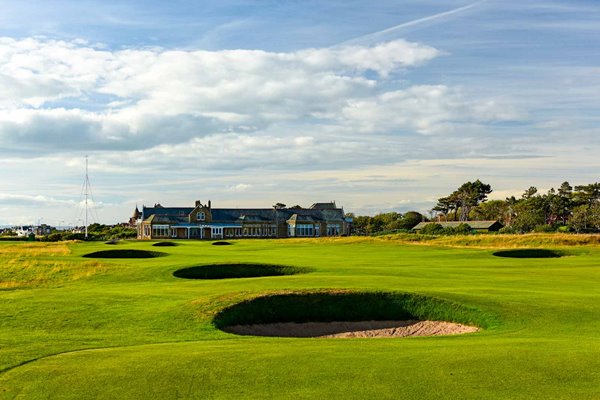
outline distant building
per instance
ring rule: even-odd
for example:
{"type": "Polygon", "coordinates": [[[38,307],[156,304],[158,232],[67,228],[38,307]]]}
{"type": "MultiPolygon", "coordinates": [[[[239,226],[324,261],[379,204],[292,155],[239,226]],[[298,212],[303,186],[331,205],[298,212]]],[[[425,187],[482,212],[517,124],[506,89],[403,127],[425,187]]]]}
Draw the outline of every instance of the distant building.
{"type": "Polygon", "coordinates": [[[141,212],[137,207],[129,223],[136,226],[138,239],[164,239],[168,238],[187,239],[261,238],[314,237],[349,235],[351,220],[345,218],[343,208],[338,208],[334,202],[313,204],[310,208],[288,208],[279,203],[271,208],[248,209],[226,208],[212,208],[210,200],[206,206],[197,200],[194,207],[164,207],[159,204],[149,207],[143,206],[141,212]]]}
{"type": "Polygon", "coordinates": [[[502,228],[503,224],[498,221],[450,221],[446,222],[421,222],[412,229],[418,233],[426,226],[430,224],[438,224],[445,228],[451,227],[455,228],[461,224],[468,224],[471,228],[473,230],[481,232],[495,232],[502,228]]]}

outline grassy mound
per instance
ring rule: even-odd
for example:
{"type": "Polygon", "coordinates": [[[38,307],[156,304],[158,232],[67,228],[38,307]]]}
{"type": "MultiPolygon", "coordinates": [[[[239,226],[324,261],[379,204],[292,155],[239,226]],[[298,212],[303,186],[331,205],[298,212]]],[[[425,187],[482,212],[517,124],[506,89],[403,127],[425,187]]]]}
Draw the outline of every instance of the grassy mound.
{"type": "Polygon", "coordinates": [[[158,242],[153,244],[152,246],[159,247],[169,247],[178,246],[178,244],[174,242],[166,241],[161,241],[163,242],[158,242]]]}
{"type": "Polygon", "coordinates": [[[213,322],[217,328],[223,329],[229,326],[286,322],[294,322],[299,323],[310,322],[353,321],[420,320],[432,320],[454,322],[486,328],[491,324],[493,319],[478,310],[440,299],[413,294],[386,292],[308,292],[267,295],[236,304],[223,310],[216,315],[213,322]]]}
{"type": "Polygon", "coordinates": [[[192,267],[181,269],[174,272],[173,276],[186,279],[217,279],[240,278],[245,278],[271,276],[294,275],[309,272],[310,269],[290,266],[262,264],[212,264],[192,267]]]}
{"type": "Polygon", "coordinates": [[[563,256],[560,253],[552,250],[546,249],[517,249],[513,250],[509,250],[499,251],[492,254],[497,257],[518,258],[558,258],[563,256]]]}
{"type": "Polygon", "coordinates": [[[231,245],[232,243],[224,241],[215,241],[217,242],[213,242],[212,245],[231,245]]]}
{"type": "Polygon", "coordinates": [[[151,251],[132,249],[120,249],[118,250],[109,250],[99,251],[83,255],[83,257],[92,258],[137,258],[141,259],[146,258],[154,258],[168,255],[166,253],[151,251]]]}

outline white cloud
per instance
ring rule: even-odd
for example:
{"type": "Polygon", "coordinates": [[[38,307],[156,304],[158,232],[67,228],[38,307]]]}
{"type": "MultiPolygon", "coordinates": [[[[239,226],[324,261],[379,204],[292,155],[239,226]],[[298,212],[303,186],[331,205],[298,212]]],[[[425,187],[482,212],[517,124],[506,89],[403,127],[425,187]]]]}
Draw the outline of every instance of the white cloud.
{"type": "Polygon", "coordinates": [[[349,102],[342,112],[343,118],[346,124],[354,126],[364,132],[384,132],[400,129],[427,135],[442,132],[453,132],[453,126],[468,123],[482,123],[488,121],[504,121],[517,119],[519,115],[512,107],[498,104],[492,100],[478,101],[474,99],[467,99],[458,91],[443,85],[421,85],[411,87],[405,90],[390,91],[376,97],[349,102]]]}
{"type": "Polygon", "coordinates": [[[110,51],[79,41],[69,42],[39,38],[18,40],[0,37],[0,147],[5,150],[51,152],[73,149],[97,150],[102,149],[127,150],[190,142],[197,138],[232,132],[268,132],[279,129],[278,139],[284,140],[285,132],[298,136],[292,146],[310,144],[325,131],[339,130],[350,136],[366,132],[384,133],[404,128],[424,135],[447,129],[454,121],[464,118],[472,122],[511,116],[492,102],[475,107],[453,90],[444,86],[415,86],[400,90],[386,92],[384,88],[388,77],[437,57],[441,52],[429,46],[398,40],[373,46],[351,46],[278,53],[255,50],[189,51],[153,48],[110,51]],[[285,124],[291,124],[297,128],[292,130],[285,124]],[[315,130],[315,135],[303,133],[315,130]]]}

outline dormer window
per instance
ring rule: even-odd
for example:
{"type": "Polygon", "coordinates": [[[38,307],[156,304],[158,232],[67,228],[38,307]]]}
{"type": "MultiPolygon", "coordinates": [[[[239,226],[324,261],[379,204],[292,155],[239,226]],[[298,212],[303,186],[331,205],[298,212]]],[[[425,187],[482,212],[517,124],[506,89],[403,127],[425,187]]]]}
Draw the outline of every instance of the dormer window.
{"type": "Polygon", "coordinates": [[[204,221],[205,219],[205,212],[198,212],[197,215],[197,220],[200,221],[204,221]]]}

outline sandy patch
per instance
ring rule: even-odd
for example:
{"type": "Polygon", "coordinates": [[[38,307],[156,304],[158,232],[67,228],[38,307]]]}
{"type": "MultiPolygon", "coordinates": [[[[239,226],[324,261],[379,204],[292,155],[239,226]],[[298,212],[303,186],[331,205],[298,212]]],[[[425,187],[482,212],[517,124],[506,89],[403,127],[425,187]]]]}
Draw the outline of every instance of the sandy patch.
{"type": "Polygon", "coordinates": [[[439,321],[423,321],[410,320],[406,321],[365,321],[351,322],[345,321],[335,322],[279,323],[230,326],[222,329],[227,332],[242,335],[286,337],[299,337],[306,338],[310,337],[333,338],[364,338],[387,337],[430,336],[451,335],[475,332],[480,328],[455,323],[439,321]]]}

